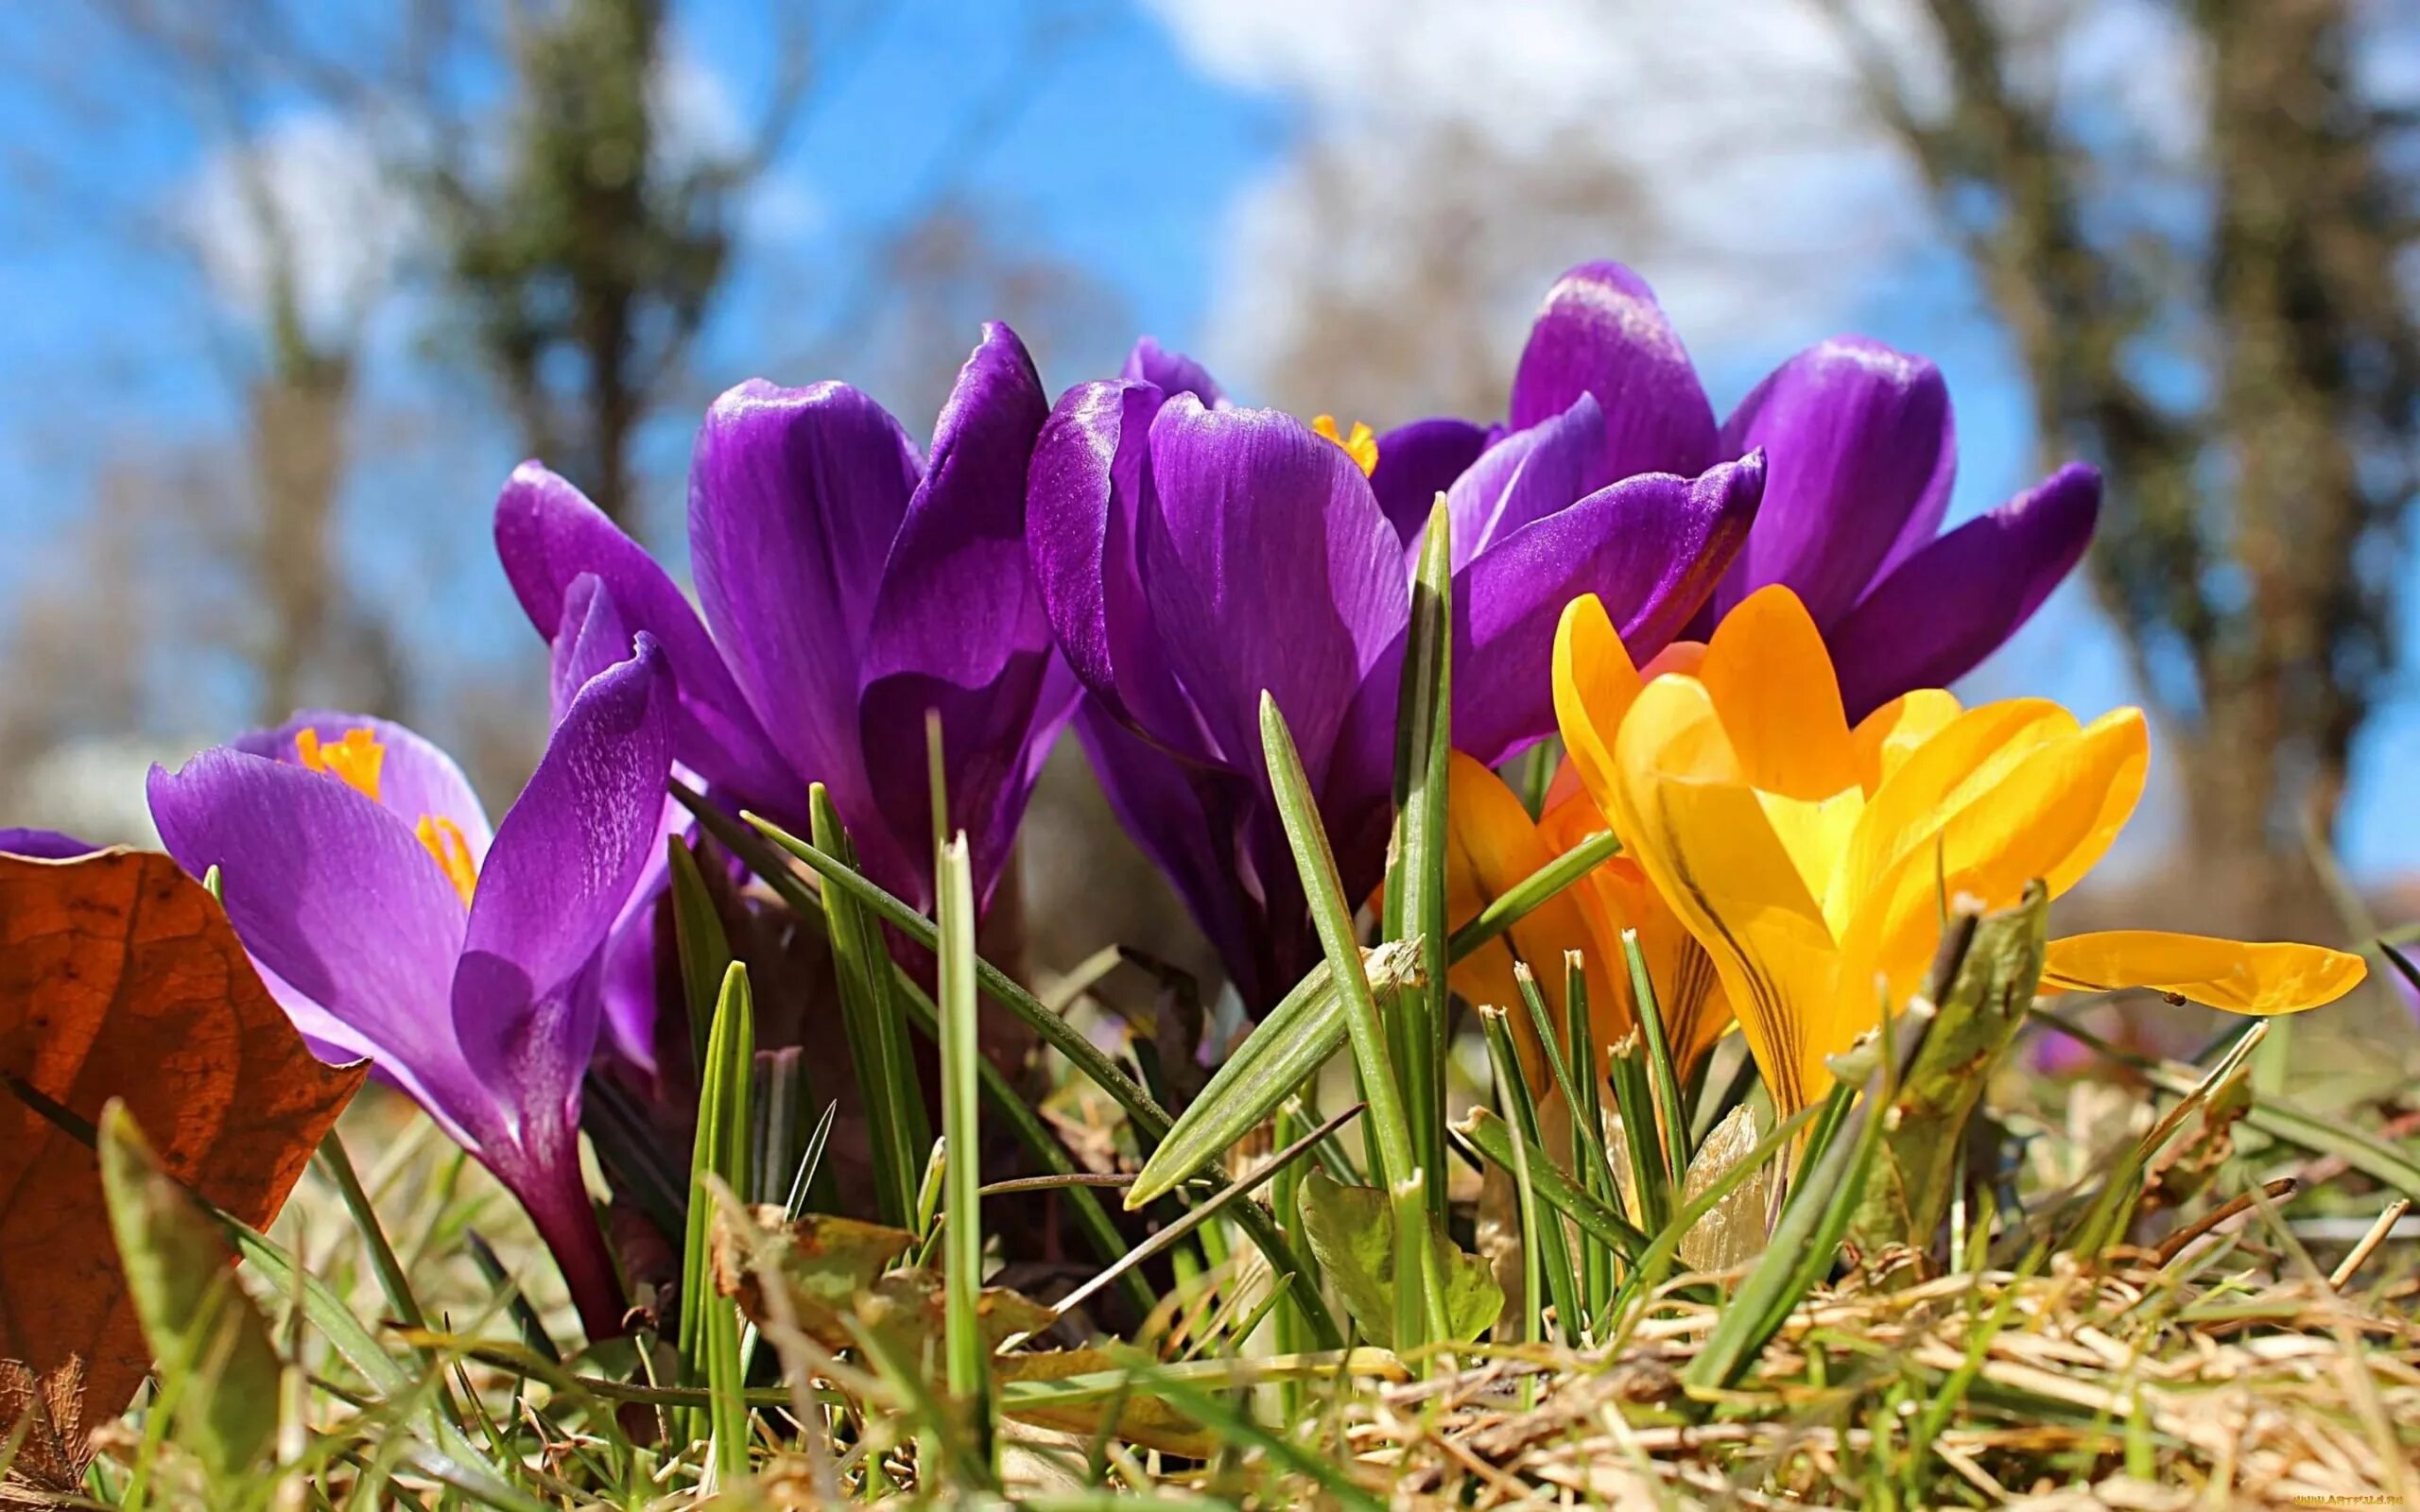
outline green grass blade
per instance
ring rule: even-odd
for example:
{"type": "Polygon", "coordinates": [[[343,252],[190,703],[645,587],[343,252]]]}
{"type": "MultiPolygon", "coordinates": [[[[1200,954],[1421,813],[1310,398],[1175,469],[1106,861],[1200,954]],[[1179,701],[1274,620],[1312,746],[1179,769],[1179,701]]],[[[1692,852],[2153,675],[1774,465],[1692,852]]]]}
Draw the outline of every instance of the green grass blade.
{"type": "Polygon", "coordinates": [[[1575,1143],[1572,1167],[1590,1194],[1605,1188],[1612,1169],[1610,1156],[1603,1143],[1601,1118],[1586,1116],[1586,1111],[1601,1106],[1583,1092],[1565,1056],[1562,1027],[1556,1024],[1528,963],[1514,963],[1515,985],[1543,1048],[1551,1075],[1571,1117],[1575,1143]]]}
{"type": "Polygon", "coordinates": [[[1694,1149],[1676,1064],[1662,1019],[1651,978],[1634,930],[1623,929],[1620,940],[1645,1048],[1659,1126],[1657,1142],[1669,1193],[1680,1193],[1694,1149]]]}
{"type": "Polygon", "coordinates": [[[695,1067],[703,1068],[712,1016],[732,954],[723,923],[691,848],[676,835],[667,838],[670,886],[677,948],[695,1067]]]}
{"type": "Polygon", "coordinates": [[[526,1347],[539,1357],[558,1365],[563,1360],[560,1349],[547,1332],[536,1310],[491,1244],[476,1228],[463,1229],[464,1246],[492,1291],[504,1300],[505,1309],[526,1347]]]}
{"type": "Polygon", "coordinates": [[[1578,842],[1512,888],[1497,896],[1471,919],[1455,929],[1448,939],[1447,960],[1459,963],[1480,946],[1494,940],[1602,862],[1619,853],[1621,845],[1610,832],[1600,832],[1578,842]]]}
{"type": "Polygon", "coordinates": [[[1509,1143],[1524,1250],[1524,1342],[1542,1340],[1543,1303],[1552,1300],[1559,1332],[1566,1342],[1576,1341],[1584,1314],[1561,1217],[1547,1218],[1538,1198],[1527,1154],[1531,1145],[1543,1146],[1536,1109],[1521,1068],[1505,1010],[1492,1005],[1478,1008],[1503,1118],[1524,1137],[1509,1143]]]}
{"type": "MultiPolygon", "coordinates": [[[[1584,1237],[1603,1246],[1626,1262],[1634,1262],[1649,1244],[1646,1234],[1557,1167],[1542,1147],[1524,1139],[1527,1148],[1519,1158],[1525,1164],[1530,1181],[1539,1197],[1573,1222],[1584,1237]]],[[[1481,1157],[1511,1173],[1515,1167],[1514,1133],[1501,1118],[1487,1108],[1473,1108],[1455,1132],[1481,1157]]]]}
{"type": "MultiPolygon", "coordinates": [[[[891,987],[890,958],[876,921],[848,891],[827,885],[822,900],[850,1059],[865,1108],[878,1217],[886,1224],[902,1227],[910,1220],[917,1174],[932,1140],[929,1120],[907,1045],[891,987]]],[[[856,856],[825,788],[820,782],[810,788],[811,831],[816,847],[854,869],[856,856]]]]}
{"type": "MultiPolygon", "coordinates": [[[[1703,1349],[1684,1374],[1684,1384],[1703,1391],[1727,1389],[1736,1383],[1752,1360],[1817,1282],[1828,1274],[1884,1142],[1891,1098],[1927,1039],[1932,1015],[1924,1012],[1883,1021],[1880,1049],[1861,1094],[1845,1083],[1835,1084],[1827,1112],[1853,1102],[1810,1169],[1803,1166],[1761,1257],[1730,1299],[1703,1349]]],[[[1942,1002],[1964,963],[1979,920],[1977,914],[1962,912],[1951,917],[1924,1000],[1942,1002]]]]}
{"type": "Polygon", "coordinates": [[[1395,818],[1385,892],[1384,938],[1418,942],[1424,979],[1392,996],[1407,1113],[1420,1167],[1430,1174],[1426,1185],[1427,1206],[1438,1219],[1445,1217],[1444,1147],[1447,999],[1446,962],[1446,832],[1451,697],[1452,572],[1450,510],[1442,492],[1432,507],[1411,592],[1411,608],[1399,688],[1393,793],[1395,818]]]}
{"type": "Polygon", "coordinates": [[[750,1190],[748,1164],[752,1145],[753,1029],[752,1000],[746,965],[734,961],[726,971],[711,1022],[707,1055],[700,1070],[700,1093],[692,1158],[678,1343],[683,1383],[707,1381],[710,1360],[727,1328],[735,1358],[738,1333],[736,1304],[715,1295],[711,1282],[712,1206],[708,1195],[710,1177],[735,1193],[750,1190]]]}
{"type": "Polygon", "coordinates": [[[1344,897],[1329,844],[1294,742],[1272,696],[1264,690],[1260,702],[1261,735],[1276,808],[1289,842],[1308,907],[1345,1011],[1347,1033],[1370,1107],[1370,1125],[1376,1148],[1378,1171],[1392,1184],[1421,1169],[1404,1106],[1401,1077],[1389,1054],[1386,1030],[1365,973],[1352,921],[1353,906],[1344,897]]]}
{"type": "MultiPolygon", "coordinates": [[[[1171,1120],[1166,1109],[1073,1025],[1050,1010],[1024,988],[977,956],[976,969],[979,990],[1020,1020],[1125,1108],[1143,1143],[1154,1143],[1166,1133],[1171,1120]]],[[[837,858],[756,815],[745,819],[774,845],[816,872],[828,885],[846,893],[883,921],[927,949],[937,949],[939,936],[932,921],[837,858]]],[[[699,799],[693,808],[711,830],[723,816],[705,816],[711,807],[699,799]]],[[[767,871],[746,851],[739,852],[762,877],[767,871]]],[[[676,799],[688,790],[675,786],[676,799]]]]}
{"type": "MultiPolygon", "coordinates": [[[[1343,1006],[1334,991],[1327,965],[1323,961],[1305,976],[1226,1059],[1146,1162],[1124,1201],[1133,1211],[1169,1193],[1216,1160],[1244,1134],[1270,1117],[1343,1045],[1346,1037],[1343,1006]]],[[[1416,952],[1404,946],[1383,946],[1363,957],[1363,969],[1372,993],[1386,994],[1417,973],[1416,952]]]]}
{"type": "Polygon", "coordinates": [[[944,1262],[946,1383],[955,1407],[971,1426],[979,1455],[989,1464],[993,1435],[988,1346],[978,1310],[984,1237],[980,1211],[978,1048],[974,898],[968,842],[962,833],[942,847],[937,892],[941,947],[938,976],[943,1131],[947,1153],[944,1179],[944,1262]]]}

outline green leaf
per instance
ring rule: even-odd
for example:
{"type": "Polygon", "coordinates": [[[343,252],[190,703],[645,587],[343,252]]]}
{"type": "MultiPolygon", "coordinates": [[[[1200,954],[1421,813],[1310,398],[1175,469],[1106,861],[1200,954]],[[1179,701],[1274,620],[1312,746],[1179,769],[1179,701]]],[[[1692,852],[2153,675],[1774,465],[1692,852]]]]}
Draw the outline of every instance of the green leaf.
{"type": "Polygon", "coordinates": [[[1649,1243],[1647,1236],[1597,1196],[1583,1189],[1535,1143],[1523,1139],[1520,1156],[1514,1155],[1514,1133],[1493,1110],[1475,1107],[1456,1130],[1482,1157],[1512,1174],[1519,1161],[1538,1197],[1574,1223],[1584,1237],[1608,1247],[1625,1261],[1634,1261],[1649,1243]]]}
{"type": "MultiPolygon", "coordinates": [[[[891,987],[890,960],[878,921],[844,888],[826,886],[823,906],[840,1002],[848,1053],[866,1112],[877,1214],[885,1223],[906,1224],[913,1209],[916,1180],[931,1141],[929,1120],[907,1045],[891,987]]],[[[823,784],[810,786],[811,830],[815,845],[854,868],[856,856],[823,784]]]]}
{"type": "Polygon", "coordinates": [[[679,835],[672,835],[666,841],[675,936],[695,1066],[703,1068],[712,1016],[732,954],[722,919],[691,849],[679,835]]]}
{"type": "MultiPolygon", "coordinates": [[[[1374,1188],[1340,1184],[1314,1167],[1303,1178],[1299,1199],[1303,1226],[1314,1256],[1366,1337],[1384,1348],[1396,1347],[1397,1226],[1389,1194],[1374,1188]]],[[[1506,1300],[1486,1261],[1460,1250],[1431,1217],[1426,1224],[1440,1279],[1447,1333],[1453,1342],[1470,1343],[1494,1325],[1506,1300]]]]}
{"type": "MultiPolygon", "coordinates": [[[[1146,1162],[1124,1200],[1131,1211],[1168,1194],[1213,1162],[1247,1132],[1275,1114],[1288,1097],[1341,1047],[1345,1040],[1344,1010],[1334,990],[1326,963],[1322,962],[1301,981],[1220,1066],[1146,1162]]],[[[1418,971],[1418,949],[1394,943],[1366,953],[1363,962],[1372,992],[1388,992],[1409,981],[1418,971]]]]}
{"type": "Polygon", "coordinates": [[[215,1221],[160,1164],[122,1103],[112,1098],[98,1123],[98,1160],[112,1232],[161,1385],[160,1410],[172,1414],[178,1439],[200,1458],[214,1482],[246,1475],[262,1462],[277,1428],[281,1366],[261,1315],[238,1284],[230,1254],[215,1221]]]}
{"type": "Polygon", "coordinates": [[[1423,981],[1395,992],[1391,1025],[1395,1033],[1409,1121],[1432,1212],[1445,1214],[1444,1149],[1447,996],[1446,946],[1446,830],[1451,708],[1452,566],[1450,510],[1442,492],[1432,507],[1411,592],[1411,608],[1399,688],[1393,793],[1395,819],[1384,896],[1384,938],[1419,942],[1423,981]]]}
{"type": "Polygon", "coordinates": [[[991,1349],[978,1310],[985,1238],[981,1220],[978,1065],[982,1058],[977,1039],[974,892],[967,838],[962,831],[940,848],[937,897],[941,945],[938,976],[945,1154],[943,1263],[946,1300],[945,1345],[947,1386],[954,1402],[974,1428],[977,1452],[989,1461],[993,1437],[991,1385],[987,1359],[991,1349]]]}
{"type": "Polygon", "coordinates": [[[1948,991],[1939,1003],[1921,1052],[1898,1088],[1883,1140],[1882,1156],[1847,1233],[1867,1253],[1896,1244],[1927,1248],[1945,1219],[1966,1160],[1967,1128],[1993,1071],[2014,1043],[2035,995],[2045,958],[2048,898],[2045,887],[2034,882],[2016,907],[1983,918],[1948,991]]]}
{"type": "MultiPolygon", "coordinates": [[[[1270,1118],[1300,1085],[1347,1043],[1345,1018],[1323,960],[1313,968],[1230,1056],[1150,1155],[1126,1200],[1132,1210],[1172,1191],[1219,1157],[1249,1130],[1270,1118]]],[[[1601,833],[1582,841],[1502,895],[1452,936],[1447,954],[1449,962],[1460,961],[1510,928],[1620,850],[1611,834],[1601,833]]],[[[1363,954],[1371,992],[1383,996],[1421,984],[1420,951],[1384,945],[1363,954]]]]}

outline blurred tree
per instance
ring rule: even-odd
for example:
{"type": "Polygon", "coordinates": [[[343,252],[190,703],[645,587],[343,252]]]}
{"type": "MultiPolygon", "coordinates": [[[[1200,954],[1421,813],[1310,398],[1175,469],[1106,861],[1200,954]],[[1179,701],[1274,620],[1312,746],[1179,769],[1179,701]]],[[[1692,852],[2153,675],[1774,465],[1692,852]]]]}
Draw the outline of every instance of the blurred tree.
{"type": "Polygon", "coordinates": [[[735,213],[779,151],[808,79],[805,7],[775,7],[784,20],[773,98],[751,141],[736,146],[678,138],[664,84],[666,18],[662,0],[560,0],[511,8],[507,47],[515,85],[502,173],[485,178],[458,157],[430,165],[435,231],[478,359],[501,388],[525,449],[578,481],[605,513],[636,532],[632,447],[640,426],[667,387],[684,376],[686,356],[732,266],[735,213]]]}
{"type": "Polygon", "coordinates": [[[2060,89],[2044,55],[2059,44],[1991,0],[1922,0],[1914,37],[1858,0],[1824,0],[1851,42],[1873,109],[1920,170],[1940,220],[1994,301],[2030,373],[2045,440],[2100,462],[2110,485],[2089,576],[2178,756],[2197,883],[2197,914],[2215,927],[2286,930],[2321,904],[2303,837],[2334,838],[2354,745],[2396,671],[2420,412],[2420,341],[2402,272],[2420,197],[2403,113],[2369,96],[2355,69],[2369,9],[2345,0],[2183,0],[2166,9],[2185,57],[2205,72],[2181,101],[2191,146],[2165,155],[2060,89]]]}

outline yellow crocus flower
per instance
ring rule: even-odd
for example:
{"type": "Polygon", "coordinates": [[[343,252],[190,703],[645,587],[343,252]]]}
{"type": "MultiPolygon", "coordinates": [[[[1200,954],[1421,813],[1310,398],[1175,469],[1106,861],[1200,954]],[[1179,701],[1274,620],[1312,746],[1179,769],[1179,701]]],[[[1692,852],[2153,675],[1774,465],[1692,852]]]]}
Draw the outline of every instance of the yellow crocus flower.
{"type": "MultiPolygon", "coordinates": [[[[1568,605],[1554,646],[1554,695],[1568,764],[1660,902],[1705,955],[1782,1114],[1821,1096],[1831,1081],[1824,1062],[1917,988],[1937,942],[1944,900],[1971,898],[1988,909],[2014,905],[2029,880],[2042,878],[2055,899],[2100,861],[2141,798],[2148,765],[2148,732],[2140,711],[2123,708],[2087,725],[2049,700],[2011,699],[1965,710],[1944,690],[1913,692],[1849,727],[1822,636],[1794,593],[1776,585],[1740,603],[1686,667],[1643,679],[1594,596],[1568,605]]],[[[2300,944],[2258,944],[2154,932],[2113,932],[2051,941],[2044,991],[2145,987],[2238,1012],[2274,1014],[2316,1006],[2347,992],[2365,973],[2358,955],[2300,944]]],[[[1457,822],[1457,843],[1467,845],[1477,822],[1457,822]]]]}

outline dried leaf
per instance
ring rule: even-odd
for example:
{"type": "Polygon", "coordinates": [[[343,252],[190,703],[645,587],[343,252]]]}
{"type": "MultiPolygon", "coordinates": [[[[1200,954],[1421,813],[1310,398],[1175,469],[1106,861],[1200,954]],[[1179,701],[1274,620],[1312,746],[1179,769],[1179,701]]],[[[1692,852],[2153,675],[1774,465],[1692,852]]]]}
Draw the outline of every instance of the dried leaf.
{"type": "MultiPolygon", "coordinates": [[[[1725,1196],[1684,1236],[1677,1249],[1684,1263],[1694,1271],[1723,1272],[1751,1262],[1763,1252],[1776,1168],[1770,1161],[1764,1170],[1750,1177],[1725,1196]]],[[[1685,1176],[1681,1201],[1684,1207],[1696,1200],[1757,1146],[1761,1137],[1753,1108],[1744,1103],[1723,1117],[1698,1150],[1685,1176]]]]}
{"type": "Polygon", "coordinates": [[[256,1228],[269,1222],[367,1069],[329,1067],[315,1058],[261,982],[216,901],[164,855],[110,852],[64,864],[0,857],[0,1074],[23,1092],[0,1098],[0,1423],[12,1423],[41,1401],[58,1432],[33,1434],[13,1469],[39,1484],[73,1486],[88,1454],[83,1433],[124,1410],[151,1361],[112,1244],[95,1151],[37,1110],[26,1093],[58,1104],[89,1125],[115,1096],[154,1140],[165,1173],[256,1228]]]}

